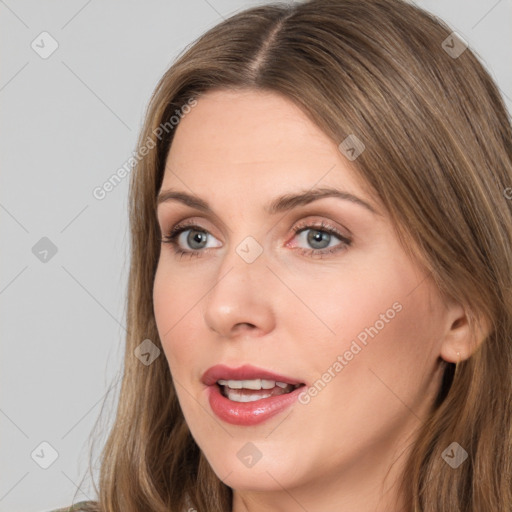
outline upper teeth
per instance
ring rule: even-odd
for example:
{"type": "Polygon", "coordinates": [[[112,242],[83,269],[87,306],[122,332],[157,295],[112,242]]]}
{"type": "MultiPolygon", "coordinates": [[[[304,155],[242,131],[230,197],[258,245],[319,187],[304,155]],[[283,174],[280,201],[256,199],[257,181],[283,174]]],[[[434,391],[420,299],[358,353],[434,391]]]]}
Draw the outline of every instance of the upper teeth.
{"type": "Polygon", "coordinates": [[[251,380],[219,380],[217,381],[219,385],[226,385],[232,389],[242,389],[242,388],[255,390],[266,389],[273,389],[276,385],[282,388],[284,388],[289,385],[286,383],[272,380],[262,379],[253,379],[251,380]]]}

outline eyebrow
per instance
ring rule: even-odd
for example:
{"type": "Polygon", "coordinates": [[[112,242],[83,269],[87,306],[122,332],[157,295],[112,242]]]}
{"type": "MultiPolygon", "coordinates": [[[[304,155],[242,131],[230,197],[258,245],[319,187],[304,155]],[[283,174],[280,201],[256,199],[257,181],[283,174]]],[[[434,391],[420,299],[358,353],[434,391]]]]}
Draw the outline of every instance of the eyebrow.
{"type": "MultiPolygon", "coordinates": [[[[352,194],[338,189],[328,187],[324,187],[287,194],[277,197],[265,206],[265,211],[271,214],[275,214],[293,209],[297,207],[306,205],[317,200],[329,197],[334,197],[339,199],[346,200],[363,207],[376,215],[379,215],[375,208],[367,202],[352,194]]],[[[170,189],[159,192],[157,199],[157,207],[162,203],[173,200],[178,201],[190,207],[197,209],[206,213],[213,213],[211,208],[205,200],[197,196],[183,192],[170,189]]]]}

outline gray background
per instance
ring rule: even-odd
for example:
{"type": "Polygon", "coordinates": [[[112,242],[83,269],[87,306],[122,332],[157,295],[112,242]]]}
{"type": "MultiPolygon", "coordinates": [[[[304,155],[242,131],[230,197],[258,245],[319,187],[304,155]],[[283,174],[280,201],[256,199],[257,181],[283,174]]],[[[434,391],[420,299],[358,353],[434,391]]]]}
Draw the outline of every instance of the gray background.
{"type": "MultiPolygon", "coordinates": [[[[133,153],[144,110],[155,84],[180,51],[202,33],[233,12],[264,2],[226,0],[142,1],[57,0],[52,2],[0,0],[1,72],[0,76],[1,130],[0,218],[2,227],[0,294],[3,334],[0,359],[1,391],[0,423],[1,441],[0,512],[41,511],[69,505],[78,487],[77,500],[94,498],[90,481],[86,476],[91,432],[109,387],[108,413],[94,455],[98,454],[110,426],[117,395],[124,340],[124,302],[128,265],[127,178],[101,201],[93,198],[92,189],[103,184],[133,153]],[[46,30],[59,45],[55,53],[44,59],[39,54],[50,51],[52,42],[47,36],[38,36],[46,30]],[[53,450],[41,442],[49,443],[59,456],[46,470],[39,466],[50,463],[53,450]],[[51,241],[57,252],[53,255],[47,239],[51,241]],[[38,53],[30,46],[34,40],[38,53]]],[[[467,40],[491,71],[511,111],[512,75],[509,61],[512,45],[512,0],[417,0],[417,4],[444,19],[467,40]]]]}

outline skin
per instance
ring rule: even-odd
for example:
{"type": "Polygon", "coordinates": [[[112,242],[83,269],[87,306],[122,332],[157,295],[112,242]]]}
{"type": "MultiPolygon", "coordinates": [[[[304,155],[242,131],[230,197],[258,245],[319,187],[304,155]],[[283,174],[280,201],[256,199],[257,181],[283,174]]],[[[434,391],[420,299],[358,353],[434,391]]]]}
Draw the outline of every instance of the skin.
{"type": "Polygon", "coordinates": [[[159,334],[187,424],[217,476],[234,490],[233,511],[385,512],[398,510],[403,505],[395,484],[418,426],[422,424],[437,393],[442,375],[441,359],[454,362],[468,356],[468,326],[462,306],[443,301],[433,283],[405,253],[382,206],[369,196],[340,149],[288,99],[271,92],[218,90],[207,92],[179,123],[168,157],[161,190],[174,189],[199,196],[208,202],[213,213],[206,213],[173,200],[159,204],[157,218],[164,236],[179,222],[191,220],[207,233],[207,250],[187,244],[187,231],[179,237],[179,247],[200,253],[197,257],[176,256],[170,243],[163,243],[154,283],[154,310],[159,334]],[[374,325],[397,302],[402,309],[354,356],[308,404],[296,404],[262,424],[249,427],[229,425],[213,415],[201,377],[209,367],[221,363],[234,367],[247,363],[297,378],[310,386],[330,368],[364,329],[374,325]],[[350,193],[369,203],[377,213],[351,201],[328,197],[276,214],[268,214],[263,207],[277,196],[323,186],[334,187],[350,193]],[[322,245],[311,245],[306,236],[323,222],[352,240],[347,247],[334,234],[327,245],[343,249],[320,258],[307,252],[322,245]],[[249,235],[257,240],[264,252],[249,264],[234,250],[249,235]],[[249,441],[263,454],[251,469],[240,462],[237,453],[249,441]],[[291,228],[298,225],[314,226],[297,235],[291,228]]]}

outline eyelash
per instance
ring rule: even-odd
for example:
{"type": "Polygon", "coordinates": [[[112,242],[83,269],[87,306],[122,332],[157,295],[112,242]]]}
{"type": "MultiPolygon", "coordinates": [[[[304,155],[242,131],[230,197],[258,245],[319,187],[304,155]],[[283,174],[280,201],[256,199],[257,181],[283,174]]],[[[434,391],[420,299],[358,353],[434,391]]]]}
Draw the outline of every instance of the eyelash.
{"type": "MultiPolygon", "coordinates": [[[[333,247],[321,249],[314,249],[294,248],[302,255],[325,257],[331,254],[344,250],[353,242],[348,238],[340,233],[337,229],[321,221],[318,225],[305,222],[296,226],[292,229],[296,235],[301,232],[310,229],[333,235],[340,239],[341,243],[333,247]]],[[[209,250],[185,250],[180,248],[176,240],[181,233],[190,229],[196,230],[200,232],[210,234],[208,231],[197,225],[192,222],[188,223],[184,222],[173,227],[167,235],[160,239],[160,242],[171,244],[174,253],[181,257],[200,257],[209,250]]]]}

